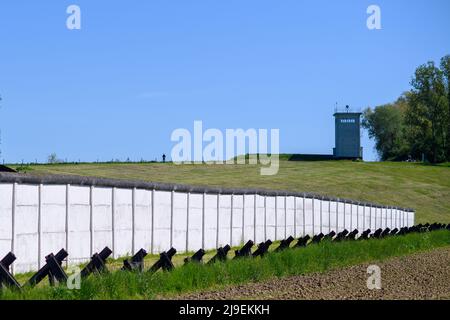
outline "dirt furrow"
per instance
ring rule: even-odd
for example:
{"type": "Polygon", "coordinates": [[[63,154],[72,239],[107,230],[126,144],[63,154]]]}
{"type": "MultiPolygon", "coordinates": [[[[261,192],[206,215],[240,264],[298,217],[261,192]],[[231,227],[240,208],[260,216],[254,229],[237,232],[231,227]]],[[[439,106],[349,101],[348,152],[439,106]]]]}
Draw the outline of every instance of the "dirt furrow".
{"type": "Polygon", "coordinates": [[[224,288],[223,290],[216,290],[190,294],[176,297],[182,299],[310,299],[450,299],[450,247],[447,247],[379,262],[373,262],[327,272],[269,280],[264,282],[248,284],[224,288]],[[381,273],[381,289],[368,290],[367,285],[368,276],[367,269],[369,265],[376,265],[380,267],[381,273]]]}

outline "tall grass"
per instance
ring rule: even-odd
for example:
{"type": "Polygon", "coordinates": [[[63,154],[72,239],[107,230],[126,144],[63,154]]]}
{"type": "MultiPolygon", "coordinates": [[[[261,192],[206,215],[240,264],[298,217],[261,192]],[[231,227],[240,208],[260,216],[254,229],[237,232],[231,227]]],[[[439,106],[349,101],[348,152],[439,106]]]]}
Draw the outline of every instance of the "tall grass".
{"type": "Polygon", "coordinates": [[[335,268],[347,266],[370,261],[387,259],[391,257],[405,255],[424,250],[450,245],[450,232],[446,230],[392,237],[378,240],[374,240],[333,242],[325,241],[317,245],[311,245],[305,248],[290,249],[277,253],[272,252],[263,258],[251,259],[241,259],[208,265],[190,264],[186,266],[177,268],[170,272],[159,272],[154,274],[117,271],[97,276],[91,276],[83,281],[79,290],[68,290],[64,284],[54,287],[44,286],[24,289],[20,292],[6,289],[0,292],[0,299],[151,299],[205,289],[219,288],[224,286],[265,280],[270,278],[305,274],[313,272],[322,272],[335,268]]]}

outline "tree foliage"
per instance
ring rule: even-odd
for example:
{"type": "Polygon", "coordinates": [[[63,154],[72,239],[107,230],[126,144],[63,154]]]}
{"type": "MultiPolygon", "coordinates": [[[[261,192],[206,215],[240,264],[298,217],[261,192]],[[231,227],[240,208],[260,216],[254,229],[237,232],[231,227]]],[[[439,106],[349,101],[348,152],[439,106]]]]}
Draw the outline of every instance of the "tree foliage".
{"type": "Polygon", "coordinates": [[[408,156],[408,147],[406,141],[405,135],[404,116],[407,105],[407,98],[403,94],[396,102],[376,107],[375,109],[368,108],[364,111],[363,116],[362,126],[368,130],[369,137],[374,139],[376,144],[375,146],[381,160],[405,160],[408,156]]]}
{"type": "Polygon", "coordinates": [[[60,163],[63,161],[61,160],[57,157],[56,153],[53,153],[48,156],[48,163],[51,164],[55,164],[60,163]]]}
{"type": "Polygon", "coordinates": [[[441,59],[440,68],[443,73],[444,83],[445,88],[447,93],[447,108],[448,106],[447,113],[448,111],[447,116],[446,132],[447,136],[446,145],[446,157],[448,162],[450,159],[450,55],[446,55],[441,59]]]}
{"type": "Polygon", "coordinates": [[[409,103],[406,114],[406,120],[409,131],[408,138],[411,145],[413,155],[416,156],[420,151],[426,155],[428,160],[434,163],[445,161],[446,157],[447,134],[448,118],[448,105],[446,88],[443,71],[436,67],[433,61],[428,63],[420,66],[416,69],[414,77],[410,84],[414,87],[411,91],[409,103]]]}

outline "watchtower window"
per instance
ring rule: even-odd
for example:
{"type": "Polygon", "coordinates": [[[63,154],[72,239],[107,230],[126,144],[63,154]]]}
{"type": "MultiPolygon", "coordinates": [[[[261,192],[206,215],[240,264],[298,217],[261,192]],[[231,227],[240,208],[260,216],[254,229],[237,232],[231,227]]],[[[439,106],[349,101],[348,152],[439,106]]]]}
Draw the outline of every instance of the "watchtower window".
{"type": "Polygon", "coordinates": [[[340,122],[343,123],[355,123],[355,119],[341,119],[340,122]]]}

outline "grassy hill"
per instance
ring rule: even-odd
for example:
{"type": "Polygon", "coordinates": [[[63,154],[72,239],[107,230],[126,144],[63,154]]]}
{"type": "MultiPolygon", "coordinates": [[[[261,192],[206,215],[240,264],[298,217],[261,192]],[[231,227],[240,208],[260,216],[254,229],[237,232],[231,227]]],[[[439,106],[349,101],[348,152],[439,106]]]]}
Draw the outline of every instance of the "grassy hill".
{"type": "Polygon", "coordinates": [[[79,164],[35,165],[28,166],[26,172],[33,174],[69,174],[123,179],[134,179],[151,181],[227,187],[247,187],[312,192],[338,197],[343,197],[358,200],[376,202],[382,204],[415,208],[417,213],[416,222],[450,222],[450,169],[449,165],[433,166],[415,163],[405,163],[383,162],[378,163],[343,161],[305,162],[295,162],[287,161],[282,157],[278,174],[273,176],[260,176],[259,165],[215,165],[207,164],[185,165],[177,165],[170,163],[101,163],[79,164]]]}

